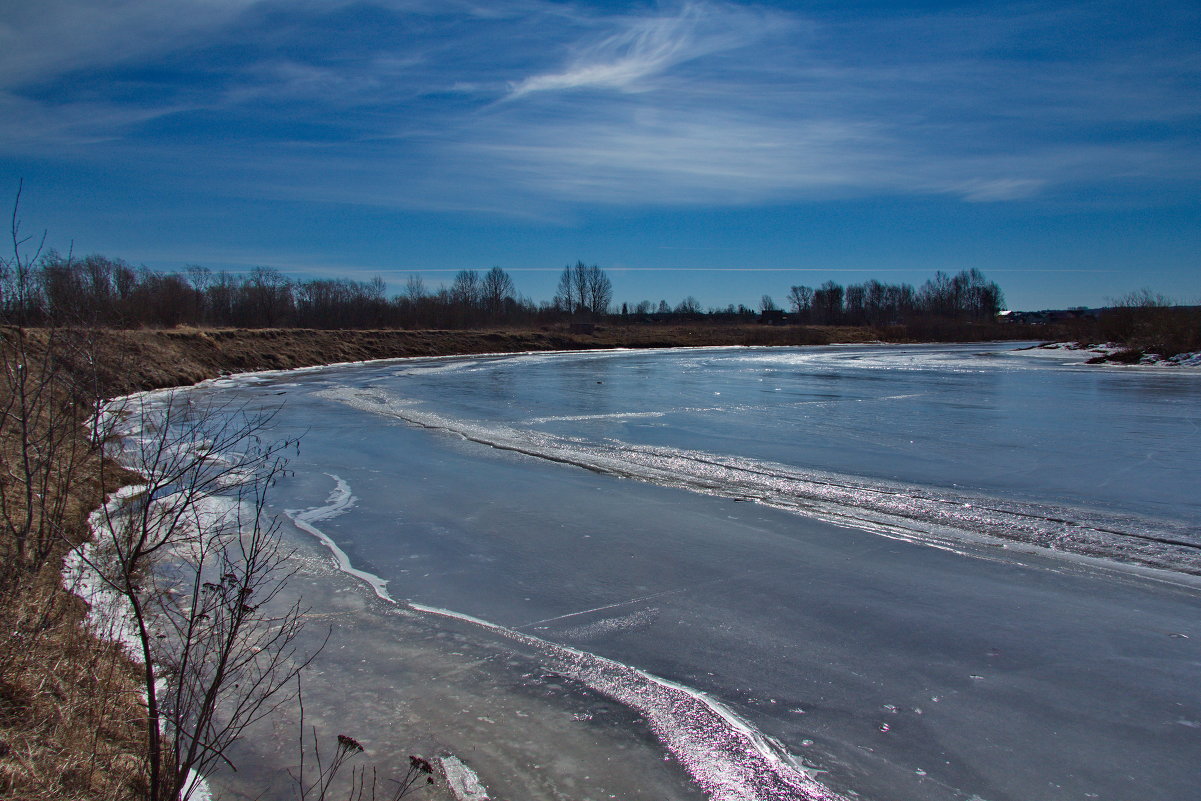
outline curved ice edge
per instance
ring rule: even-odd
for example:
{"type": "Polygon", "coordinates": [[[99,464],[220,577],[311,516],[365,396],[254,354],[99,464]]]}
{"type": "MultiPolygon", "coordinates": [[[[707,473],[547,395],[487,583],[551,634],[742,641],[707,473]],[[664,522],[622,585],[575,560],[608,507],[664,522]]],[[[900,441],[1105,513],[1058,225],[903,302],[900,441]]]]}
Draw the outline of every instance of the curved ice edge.
{"type": "MultiPolygon", "coordinates": [[[[85,621],[98,638],[116,644],[134,664],[141,664],[143,659],[141,643],[134,628],[132,609],[127,598],[113,588],[103,577],[93,561],[99,544],[111,538],[110,521],[128,501],[145,491],[146,484],[129,484],[118,488],[107,496],[104,504],[88,515],[89,539],[66,553],[60,572],[60,579],[65,589],[80,598],[86,605],[85,621]]],[[[181,796],[184,801],[213,801],[212,789],[205,776],[193,768],[189,768],[181,796]]],[[[155,680],[156,691],[162,693],[166,687],[161,677],[155,680]]],[[[160,724],[165,733],[170,731],[167,721],[161,719],[160,724]]],[[[213,503],[222,504],[223,499],[213,498],[213,503]]]]}
{"type": "Polygon", "coordinates": [[[179,393],[203,389],[228,389],[250,386],[275,378],[361,367],[366,365],[381,366],[391,363],[431,362],[510,357],[562,357],[584,354],[612,354],[649,353],[665,351],[746,350],[760,349],[765,346],[728,345],[724,346],[687,346],[652,348],[613,347],[609,348],[586,348],[563,350],[502,351],[434,356],[404,356],[320,364],[301,367],[258,370],[229,373],[187,385],[139,391],[114,398],[113,402],[153,401],[179,393]]]}
{"type": "Polygon", "coordinates": [[[1182,576],[1189,585],[1201,572],[1201,543],[1189,540],[1197,535],[1178,524],[1137,519],[1132,516],[1046,504],[1036,505],[973,493],[837,474],[702,452],[618,442],[586,442],[502,424],[480,424],[410,407],[405,400],[379,389],[366,390],[342,386],[324,389],[314,394],[361,410],[392,417],[422,428],[448,433],[485,446],[607,474],[716,496],[750,501],[829,522],[972,556],[981,556],[960,549],[969,546],[997,546],[1141,573],[1150,571],[1171,582],[1182,576]]]}
{"type": "Polygon", "coordinates": [[[346,553],[313,522],[329,519],[347,511],[355,503],[347,481],[328,473],[337,485],[322,506],[284,512],[299,529],[311,535],[330,551],[339,570],[366,583],[383,602],[411,611],[467,623],[531,647],[547,658],[547,667],[582,684],[641,714],[652,731],[713,801],[846,801],[813,777],[811,770],[776,741],[763,734],[720,702],[704,693],[623,663],[517,631],[468,614],[394,598],[388,593],[386,579],[354,567],[346,553]]]}
{"type": "Polygon", "coordinates": [[[387,581],[374,574],[355,568],[347,554],[339,547],[335,541],[313,523],[331,519],[345,513],[353,507],[357,499],[351,494],[349,484],[337,475],[327,473],[335,482],[335,488],[326,499],[326,504],[304,510],[284,510],[285,514],[296,527],[318,539],[331,553],[339,570],[361,580],[369,586],[380,599],[393,604],[397,603],[387,592],[387,581]]]}
{"type": "Polygon", "coordinates": [[[549,658],[551,667],[560,674],[573,679],[641,714],[657,737],[714,801],[789,799],[796,801],[843,801],[843,797],[813,778],[812,772],[777,741],[763,734],[720,702],[705,693],[608,658],[526,634],[465,614],[409,601],[405,606],[415,611],[469,623],[534,648],[549,658]]]}

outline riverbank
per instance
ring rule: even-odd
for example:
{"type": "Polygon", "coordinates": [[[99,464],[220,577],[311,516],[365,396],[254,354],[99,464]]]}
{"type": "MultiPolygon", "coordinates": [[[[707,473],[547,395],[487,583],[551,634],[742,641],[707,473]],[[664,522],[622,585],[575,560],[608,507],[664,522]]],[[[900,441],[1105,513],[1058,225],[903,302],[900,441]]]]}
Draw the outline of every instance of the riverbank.
{"type": "Polygon", "coordinates": [[[1038,350],[1081,352],[1090,354],[1084,363],[1095,365],[1123,365],[1175,367],[1201,367],[1201,351],[1179,353],[1169,356],[1153,352],[1148,352],[1120,344],[1109,343],[1053,342],[1037,346],[1038,350]]]}
{"type": "Polygon", "coordinates": [[[869,329],[845,328],[772,328],[760,326],[698,327],[674,326],[599,327],[591,333],[573,333],[567,330],[417,331],[385,330],[236,329],[104,330],[97,332],[95,350],[104,356],[96,361],[101,389],[112,396],[130,391],[188,385],[229,373],[284,369],[391,358],[615,348],[643,348],[739,345],[798,345],[872,341],[869,329]]]}
{"type": "MultiPolygon", "coordinates": [[[[103,329],[87,332],[86,357],[71,366],[77,373],[95,369],[97,389],[108,397],[133,391],[188,385],[229,373],[284,369],[391,358],[596,349],[737,346],[794,346],[876,342],[973,341],[1040,338],[1027,327],[997,325],[949,328],[945,331],[839,326],[775,326],[748,324],[714,325],[615,324],[597,326],[585,332],[568,329],[424,330],[204,329],[123,330],[103,329]]],[[[32,337],[45,334],[31,328],[32,337]]]]}
{"type": "MultiPolygon", "coordinates": [[[[82,603],[59,585],[58,566],[65,551],[87,538],[87,515],[113,487],[95,481],[95,443],[86,442],[84,423],[91,400],[135,391],[187,385],[229,373],[295,368],[384,358],[584,349],[816,344],[879,341],[882,332],[863,328],[632,325],[595,328],[587,333],[564,330],[513,331],[334,331],[237,329],[231,330],[182,329],[145,331],[0,329],[8,381],[0,390],[9,419],[30,423],[29,432],[14,424],[4,428],[3,454],[7,464],[21,464],[23,454],[41,453],[46,435],[58,443],[25,481],[4,486],[10,501],[34,484],[44,503],[46,550],[39,561],[11,574],[4,590],[7,614],[0,649],[5,658],[0,683],[0,791],[12,798],[81,799],[94,797],[139,798],[142,790],[137,671],[114,648],[92,639],[82,624],[82,603]],[[19,385],[34,376],[37,410],[22,412],[19,385]],[[54,460],[69,459],[69,469],[54,460]]],[[[19,498],[7,507],[4,536],[7,548],[18,540],[15,523],[21,512],[19,498]]]]}
{"type": "Polygon", "coordinates": [[[17,799],[137,799],[145,796],[144,718],[138,669],[112,644],[96,639],[84,622],[85,605],[62,585],[61,564],[66,552],[89,538],[88,516],[120,482],[137,480],[109,469],[108,484],[101,486],[97,444],[85,436],[95,400],[137,391],[182,386],[231,373],[389,358],[507,352],[745,344],[795,344],[867,337],[866,332],[752,327],[699,328],[646,326],[573,333],[569,331],[407,331],[201,330],[21,329],[0,326],[4,370],[0,384],[0,453],[6,466],[0,521],[0,716],[0,795],[17,799]]]}

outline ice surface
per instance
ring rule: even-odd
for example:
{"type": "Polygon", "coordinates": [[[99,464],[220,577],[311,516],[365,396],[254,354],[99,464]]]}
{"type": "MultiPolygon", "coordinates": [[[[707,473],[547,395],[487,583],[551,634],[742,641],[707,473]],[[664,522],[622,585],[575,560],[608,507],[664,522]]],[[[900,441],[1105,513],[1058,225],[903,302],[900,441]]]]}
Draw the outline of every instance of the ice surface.
{"type": "MultiPolygon", "coordinates": [[[[469,441],[605,473],[765,504],[830,521],[870,527],[883,533],[938,545],[980,535],[1082,555],[1106,557],[1159,568],[1201,575],[1201,537],[1196,526],[1045,503],[1037,504],[967,492],[797,468],[782,464],[703,452],[609,440],[601,442],[558,436],[516,427],[457,419],[418,407],[381,389],[330,388],[314,394],[369,412],[388,415],[425,428],[458,435],[469,441]]],[[[579,416],[570,418],[534,418],[538,421],[597,419],[579,416]]],[[[646,412],[621,417],[649,416],[646,412]]]]}
{"type": "MultiPolygon", "coordinates": [[[[703,693],[630,666],[577,649],[560,645],[462,613],[411,602],[406,607],[423,613],[470,623],[543,652],[550,667],[562,675],[572,678],[642,714],[661,740],[714,801],[752,801],[756,799],[794,799],[798,801],[838,801],[842,797],[822,785],[780,744],[769,740],[728,708],[703,693]]],[[[317,537],[333,554],[339,569],[367,583],[381,600],[396,603],[386,592],[386,581],[352,566],[348,557],[314,522],[332,519],[349,510],[354,502],[348,483],[332,474],[337,486],[323,506],[287,514],[301,529],[317,537]]]]}
{"type": "MultiPolygon", "coordinates": [[[[815,791],[901,801],[1108,797],[1174,801],[1193,791],[1197,729],[1180,722],[1201,720],[1195,688],[1198,641],[1196,580],[1150,581],[1139,570],[1100,570],[1076,559],[1037,556],[1057,547],[1192,571],[1198,519],[1199,384],[1190,375],[1086,368],[977,345],[957,348],[832,348],[592,354],[462,360],[446,371],[434,359],[294,375],[280,426],[307,434],[291,475],[277,487],[281,506],[326,537],[339,562],[381,582],[375,591],[534,652],[549,673],[593,684],[637,710],[674,753],[699,755],[689,770],[712,797],[751,797],[798,792],[771,770],[772,756],[804,778],[789,751],[824,771],[815,791]],[[749,774],[722,767],[753,751],[761,759],[749,774]]],[[[235,390],[242,399],[271,398],[269,383],[235,390]]],[[[381,661],[362,668],[386,677],[393,666],[381,661]]]]}

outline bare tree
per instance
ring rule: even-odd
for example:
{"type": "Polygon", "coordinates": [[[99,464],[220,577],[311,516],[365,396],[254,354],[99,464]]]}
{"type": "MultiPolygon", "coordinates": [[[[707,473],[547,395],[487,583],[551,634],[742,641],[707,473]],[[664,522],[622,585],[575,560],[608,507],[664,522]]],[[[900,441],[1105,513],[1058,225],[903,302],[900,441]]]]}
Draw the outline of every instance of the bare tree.
{"type": "MultiPolygon", "coordinates": [[[[22,573],[36,572],[64,539],[63,522],[71,496],[69,490],[88,459],[92,443],[80,438],[80,427],[95,415],[94,397],[79,388],[64,366],[91,341],[81,333],[48,328],[35,333],[19,327],[31,303],[27,295],[34,265],[44,247],[44,233],[33,255],[23,249],[30,239],[20,235],[19,207],[21,191],[19,187],[13,210],[11,232],[13,258],[6,263],[15,280],[13,301],[17,326],[0,333],[0,451],[7,457],[0,473],[0,520],[5,534],[0,543],[0,584],[22,573]]],[[[82,360],[95,359],[89,352],[82,360]]]]}
{"type": "Polygon", "coordinates": [[[455,277],[450,290],[452,302],[465,308],[473,308],[479,303],[481,286],[479,273],[475,270],[460,270],[455,277]]]}
{"type": "MultiPolygon", "coordinates": [[[[15,594],[44,587],[44,570],[52,570],[58,586],[62,555],[81,540],[77,508],[94,490],[126,483],[128,474],[103,457],[103,444],[143,475],[144,484],[105,505],[95,517],[97,540],[75,551],[104,585],[126,600],[133,643],[142,659],[147,796],[152,801],[177,801],[188,796],[200,774],[226,759],[229,744],[286,698],[282,691],[309,660],[295,648],[303,610],[277,598],[291,571],[274,523],[263,517],[265,494],[284,467],[283,454],[295,441],[264,442],[262,435],[275,414],[196,402],[191,394],[127,400],[100,413],[99,338],[95,330],[0,328],[0,524],[0,628],[6,641],[0,651],[0,683],[11,678],[9,658],[22,655],[65,609],[54,597],[29,620],[32,603],[12,604],[15,594]]],[[[12,225],[13,261],[26,275],[35,260],[27,258],[15,206],[12,225]]],[[[112,270],[96,264],[95,280],[80,284],[88,294],[97,296],[112,270]]],[[[104,713],[94,717],[99,729],[123,725],[104,713]]],[[[73,266],[75,277],[88,275],[73,266]]]]}
{"type": "MultiPolygon", "coordinates": [[[[94,332],[10,329],[0,332],[4,370],[0,375],[0,442],[5,458],[0,485],[0,622],[17,647],[0,648],[0,681],[25,668],[20,659],[44,633],[57,630],[65,605],[10,604],[18,593],[33,591],[43,568],[58,571],[57,557],[77,541],[70,508],[86,487],[124,484],[111,463],[98,458],[101,442],[120,449],[112,453],[143,474],[145,483],[104,506],[95,516],[97,540],[76,552],[101,582],[126,602],[129,618],[126,630],[141,659],[147,788],[149,801],[177,801],[188,796],[199,776],[225,760],[230,745],[247,727],[288,699],[284,688],[309,659],[295,649],[303,609],[277,598],[291,572],[274,523],[263,517],[265,493],[284,466],[283,454],[294,442],[265,443],[261,436],[273,413],[198,403],[185,394],[154,401],[133,399],[99,414],[97,386],[83,375],[97,361],[94,332]],[[132,433],[114,446],[112,437],[124,430],[132,433]]],[[[99,716],[98,726],[116,725],[99,716]]]]}
{"type": "Polygon", "coordinates": [[[145,482],[131,496],[103,507],[99,542],[86,552],[85,561],[128,605],[132,637],[140,653],[147,712],[146,733],[150,801],[176,801],[188,797],[198,776],[226,759],[227,748],[249,726],[288,699],[284,689],[311,658],[299,655],[296,645],[303,611],[297,602],[277,612],[268,611],[291,573],[275,524],[264,518],[265,493],[285,466],[281,454],[295,442],[264,443],[261,435],[274,414],[194,401],[190,395],[169,395],[157,401],[135,400],[111,410],[107,420],[133,419],[135,433],[122,439],[119,458],[142,474],[145,482]]]}
{"type": "Polygon", "coordinates": [[[0,292],[0,310],[9,322],[18,325],[38,324],[41,310],[40,293],[36,284],[37,274],[36,268],[45,246],[47,232],[43,231],[31,253],[25,247],[35,240],[33,236],[23,235],[21,230],[20,205],[23,188],[23,179],[18,184],[11,217],[10,233],[12,249],[12,257],[0,259],[0,275],[6,284],[0,292]]]}
{"type": "Polygon", "coordinates": [[[570,314],[576,313],[584,308],[585,303],[584,299],[585,285],[583,281],[583,270],[586,269],[582,262],[577,262],[574,269],[570,266],[565,267],[560,275],[554,300],[556,307],[570,314]]]}
{"type": "Polygon", "coordinates": [[[481,284],[481,294],[486,313],[491,319],[496,320],[503,314],[506,302],[512,299],[515,292],[514,284],[511,277],[501,267],[492,267],[483,277],[481,284]]]}
{"type": "Polygon", "coordinates": [[[840,323],[843,310],[843,300],[844,290],[842,286],[832,281],[827,281],[814,291],[812,307],[813,315],[817,323],[830,325],[840,323]]]}
{"type": "Polygon", "coordinates": [[[76,350],[79,331],[0,329],[0,568],[0,684],[9,698],[21,698],[19,687],[30,688],[31,670],[42,674],[37,685],[57,682],[68,670],[49,676],[36,664],[54,653],[55,645],[69,639],[71,607],[45,588],[57,586],[62,554],[82,535],[78,507],[89,497],[98,450],[84,435],[94,407],[63,365],[69,352],[76,350]]]}
{"type": "Polygon", "coordinates": [[[405,292],[405,296],[411,301],[416,302],[426,297],[428,293],[423,280],[419,274],[410,274],[406,281],[405,292]]]}
{"type": "Polygon", "coordinates": [[[866,320],[866,306],[867,290],[863,284],[853,284],[846,287],[844,297],[844,322],[851,325],[862,325],[866,320]]]}
{"type": "Polygon", "coordinates": [[[291,310],[293,302],[292,291],[292,282],[277,269],[265,267],[256,267],[242,287],[245,296],[246,312],[255,325],[275,327],[284,323],[287,315],[291,310]]]}
{"type": "Polygon", "coordinates": [[[811,314],[813,302],[813,292],[812,288],[802,285],[791,286],[788,297],[788,301],[798,322],[808,322],[811,314]]]}
{"type": "MultiPolygon", "coordinates": [[[[583,284],[585,288],[583,294],[584,302],[588,310],[595,316],[606,314],[612,301],[613,291],[612,284],[605,272],[596,264],[584,268],[583,284]]],[[[577,271],[581,267],[582,263],[577,265],[577,271]]]]}

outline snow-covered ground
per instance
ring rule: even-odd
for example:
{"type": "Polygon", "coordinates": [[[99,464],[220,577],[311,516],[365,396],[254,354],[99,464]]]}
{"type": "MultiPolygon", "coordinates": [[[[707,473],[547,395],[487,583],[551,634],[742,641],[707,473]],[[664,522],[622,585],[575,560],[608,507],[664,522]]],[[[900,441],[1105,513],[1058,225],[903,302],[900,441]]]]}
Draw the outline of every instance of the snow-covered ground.
{"type": "MultiPolygon", "coordinates": [[[[1041,345],[1024,352],[1035,354],[1039,352],[1061,354],[1066,351],[1078,354],[1086,361],[1098,357],[1108,358],[1128,349],[1115,343],[1085,344],[1073,342],[1056,342],[1041,345]]],[[[1201,367],[1201,350],[1167,357],[1153,353],[1144,353],[1136,364],[1145,366],[1186,367],[1201,367]]]]}

